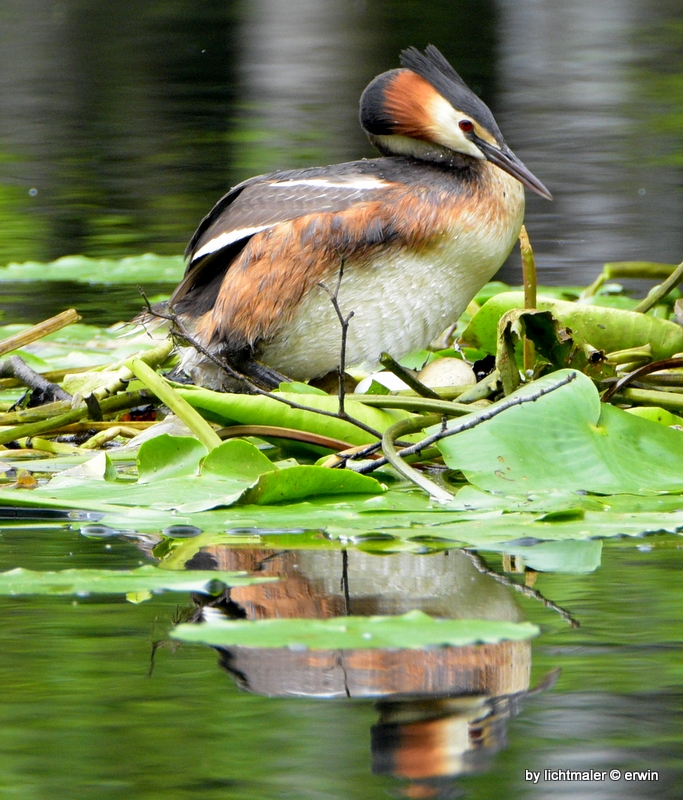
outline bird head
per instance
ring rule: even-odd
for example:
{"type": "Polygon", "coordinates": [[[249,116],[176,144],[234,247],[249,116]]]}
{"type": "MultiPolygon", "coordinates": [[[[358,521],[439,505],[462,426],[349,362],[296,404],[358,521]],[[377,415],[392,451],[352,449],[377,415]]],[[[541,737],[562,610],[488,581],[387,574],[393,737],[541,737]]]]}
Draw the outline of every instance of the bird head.
{"type": "Polygon", "coordinates": [[[403,51],[400,59],[403,68],[391,70],[376,77],[363,92],[360,104],[360,122],[373,144],[385,155],[402,155],[438,163],[450,163],[463,157],[491,162],[543,197],[552,199],[550,192],[525,166],[508,147],[491,112],[484,102],[473,93],[437,48],[430,44],[423,53],[412,47],[403,51]]]}

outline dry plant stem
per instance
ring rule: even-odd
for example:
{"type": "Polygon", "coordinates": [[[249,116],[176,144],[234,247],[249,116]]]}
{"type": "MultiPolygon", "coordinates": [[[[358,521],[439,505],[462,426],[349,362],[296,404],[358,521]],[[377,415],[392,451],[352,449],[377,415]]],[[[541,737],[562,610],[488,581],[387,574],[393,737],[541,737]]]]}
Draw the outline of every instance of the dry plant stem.
{"type": "MultiPolygon", "coordinates": [[[[83,406],[43,420],[0,430],[0,446],[20,438],[39,435],[70,424],[78,422],[87,417],[88,412],[87,407],[83,406]]],[[[149,402],[149,397],[141,392],[120,393],[113,397],[104,399],[100,404],[103,414],[111,414],[149,402]]]]}
{"type": "Polygon", "coordinates": [[[102,430],[97,433],[81,445],[77,452],[90,450],[98,448],[104,444],[114,439],[121,434],[121,430],[120,426],[115,426],[108,429],[102,430]]]}
{"type": "Polygon", "coordinates": [[[24,331],[0,341],[0,356],[12,351],[23,347],[61,329],[79,321],[81,318],[75,309],[69,309],[36,325],[33,326],[24,331]]]}
{"type": "Polygon", "coordinates": [[[381,353],[380,360],[381,365],[398,377],[417,394],[422,397],[440,400],[440,396],[434,391],[415,378],[411,372],[403,367],[388,353],[381,353]]]}
{"type": "MultiPolygon", "coordinates": [[[[92,394],[99,400],[105,397],[113,395],[125,388],[134,377],[129,367],[130,358],[125,361],[102,371],[103,376],[111,375],[110,380],[96,389],[92,394]]],[[[167,340],[149,350],[136,354],[134,357],[152,368],[159,366],[167,359],[173,348],[172,342],[167,340]]]]}
{"type": "Polygon", "coordinates": [[[643,376],[639,382],[643,384],[639,388],[652,388],[655,386],[663,388],[667,388],[671,391],[683,388],[683,372],[660,374],[648,376],[643,376]]]}
{"type": "MultiPolygon", "coordinates": [[[[339,419],[339,415],[333,412],[329,412],[299,404],[270,391],[265,390],[258,386],[246,376],[233,369],[223,360],[219,358],[205,348],[190,335],[176,315],[169,315],[161,314],[148,306],[150,311],[153,315],[170,321],[174,327],[173,335],[192,347],[218,366],[230,377],[240,382],[249,389],[252,393],[267,397],[288,406],[292,409],[311,412],[323,416],[339,419]]],[[[382,434],[364,423],[346,414],[345,420],[380,440],[382,434]]]]}
{"type": "Polygon", "coordinates": [[[344,260],[341,256],[336,287],[333,292],[323,283],[319,281],[318,286],[324,290],[329,296],[341,327],[340,362],[338,369],[339,385],[338,391],[339,409],[338,414],[340,418],[346,419],[345,404],[345,395],[346,391],[345,382],[346,353],[349,323],[355,312],[351,311],[345,318],[342,312],[339,303],[338,297],[344,270],[344,260]]]}
{"type": "Polygon", "coordinates": [[[27,437],[17,442],[21,447],[30,448],[36,451],[45,452],[57,455],[69,455],[76,454],[80,452],[76,446],[44,439],[40,437],[27,437]]]}
{"type": "MultiPolygon", "coordinates": [[[[494,407],[480,411],[451,428],[443,429],[413,445],[398,451],[397,455],[402,458],[419,453],[440,440],[474,428],[512,407],[535,401],[548,394],[568,384],[576,378],[577,373],[571,373],[548,388],[539,390],[532,395],[511,397],[494,407]]],[[[364,474],[371,472],[387,463],[387,459],[380,459],[370,464],[363,465],[354,471],[364,474]]]]}
{"type": "Polygon", "coordinates": [[[54,429],[50,433],[55,436],[60,435],[65,435],[95,431],[106,430],[112,427],[121,427],[122,432],[128,431],[131,437],[158,423],[155,422],[146,422],[130,421],[122,423],[113,420],[111,421],[96,422],[92,421],[75,423],[54,429]]]}
{"type": "Polygon", "coordinates": [[[544,597],[539,591],[518,583],[504,576],[489,568],[484,559],[476,553],[466,549],[462,550],[471,560],[476,569],[481,573],[488,575],[498,582],[514,589],[526,597],[540,601],[543,605],[559,614],[571,627],[576,628],[580,627],[580,623],[567,611],[558,605],[544,597]]]}
{"type": "Polygon", "coordinates": [[[676,267],[676,268],[667,279],[657,286],[652,289],[648,294],[633,310],[637,312],[645,313],[658,303],[662,299],[683,280],[683,262],[676,267]]]}
{"type": "Polygon", "coordinates": [[[660,279],[667,280],[677,266],[652,262],[645,262],[636,261],[632,262],[610,262],[603,265],[603,270],[593,283],[580,294],[580,302],[595,295],[606,281],[625,278],[630,279],[642,279],[653,280],[660,279]]]}
{"type": "Polygon", "coordinates": [[[634,381],[629,384],[629,389],[638,389],[650,391],[655,391],[666,392],[670,394],[683,394],[683,386],[679,384],[662,384],[651,381],[643,380],[645,381],[634,381]]]}
{"type": "Polygon", "coordinates": [[[618,392],[622,391],[626,385],[632,381],[651,373],[674,368],[683,367],[683,358],[677,357],[662,360],[644,365],[624,376],[614,383],[602,396],[602,402],[607,402],[618,392]]]}
{"type": "Polygon", "coordinates": [[[23,409],[16,411],[11,411],[0,414],[0,426],[10,426],[20,424],[27,424],[53,418],[57,415],[63,414],[72,409],[71,402],[58,401],[57,402],[46,404],[35,408],[23,409]]]}
{"type": "MultiPolygon", "coordinates": [[[[525,227],[522,225],[519,236],[520,247],[523,271],[524,293],[524,309],[537,309],[537,277],[534,253],[525,227]]],[[[534,364],[534,351],[533,342],[524,336],[523,363],[525,372],[532,369],[534,364]]]]}

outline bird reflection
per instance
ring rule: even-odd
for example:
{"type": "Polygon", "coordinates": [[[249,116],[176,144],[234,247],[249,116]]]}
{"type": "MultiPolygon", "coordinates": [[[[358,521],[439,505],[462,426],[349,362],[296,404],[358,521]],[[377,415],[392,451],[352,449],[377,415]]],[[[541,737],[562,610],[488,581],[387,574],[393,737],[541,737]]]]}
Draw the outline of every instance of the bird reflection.
{"type": "MultiPolygon", "coordinates": [[[[531,645],[528,640],[466,646],[413,649],[360,648],[343,650],[273,649],[242,647],[218,648],[221,666],[247,691],[273,697],[374,699],[379,718],[371,730],[372,772],[392,776],[402,780],[401,796],[412,798],[448,798],[461,796],[455,778],[486,769],[493,754],[506,746],[507,720],[519,713],[523,699],[530,694],[531,645]]],[[[522,615],[512,591],[481,572],[462,550],[419,556],[405,553],[384,557],[356,551],[284,551],[214,547],[201,552],[201,567],[206,569],[209,558],[214,568],[277,576],[279,582],[232,588],[218,598],[198,597],[197,621],[218,615],[251,619],[286,618],[327,618],[346,615],[400,614],[415,608],[437,617],[521,621],[522,615]]],[[[557,679],[554,675],[532,692],[547,688],[557,679]]]]}

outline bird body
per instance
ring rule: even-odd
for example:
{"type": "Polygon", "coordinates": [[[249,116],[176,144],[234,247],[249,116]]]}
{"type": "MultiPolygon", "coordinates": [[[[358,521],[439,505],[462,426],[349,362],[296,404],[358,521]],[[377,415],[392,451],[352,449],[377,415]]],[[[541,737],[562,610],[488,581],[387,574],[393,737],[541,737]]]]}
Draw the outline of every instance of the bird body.
{"type": "MultiPolygon", "coordinates": [[[[384,350],[398,357],[431,341],[463,312],[470,300],[501,266],[518,236],[524,214],[524,184],[549,198],[549,193],[507,148],[489,110],[465,85],[441,54],[431,46],[424,54],[412,49],[403,53],[404,69],[383,73],[370,84],[361,98],[361,122],[370,138],[385,155],[379,158],[272,174],[249,179],[227,193],[201,223],[188,246],[189,262],[185,277],[168,303],[202,347],[272,386],[280,378],[269,369],[299,380],[317,377],[335,369],[340,363],[341,326],[329,293],[335,291],[343,317],[353,313],[348,329],[347,364],[373,365],[384,350]],[[267,367],[264,371],[254,367],[254,358],[267,367]]],[[[197,382],[219,389],[226,384],[222,371],[199,351],[187,349],[182,368],[197,382]]]]}

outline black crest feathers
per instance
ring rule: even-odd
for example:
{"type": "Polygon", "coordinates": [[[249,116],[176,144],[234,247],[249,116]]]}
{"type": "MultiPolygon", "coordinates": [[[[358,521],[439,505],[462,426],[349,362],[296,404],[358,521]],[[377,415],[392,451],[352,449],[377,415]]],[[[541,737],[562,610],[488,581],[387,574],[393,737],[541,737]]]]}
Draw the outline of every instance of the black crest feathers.
{"type": "Polygon", "coordinates": [[[445,78],[450,84],[455,83],[467,89],[464,81],[442,54],[435,46],[430,44],[426,48],[424,54],[414,47],[410,47],[402,51],[400,57],[400,62],[402,66],[414,72],[422,77],[438,90],[442,92],[442,88],[439,84],[443,84],[445,78]]]}

